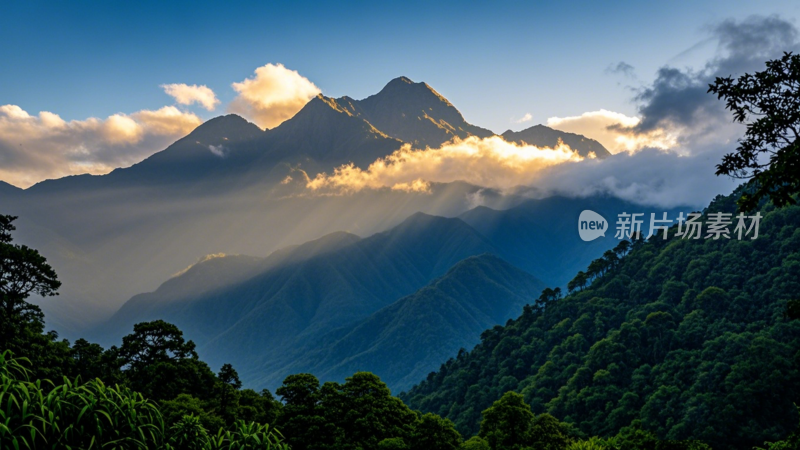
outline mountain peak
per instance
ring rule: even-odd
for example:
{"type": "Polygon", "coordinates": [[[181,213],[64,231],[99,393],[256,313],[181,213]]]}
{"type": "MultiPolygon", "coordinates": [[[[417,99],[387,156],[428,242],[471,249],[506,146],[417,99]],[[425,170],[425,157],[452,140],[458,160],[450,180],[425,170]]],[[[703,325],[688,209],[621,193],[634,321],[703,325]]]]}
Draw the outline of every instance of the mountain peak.
{"type": "Polygon", "coordinates": [[[431,238],[436,239],[451,239],[457,236],[463,237],[467,236],[486,245],[487,252],[491,247],[488,242],[464,221],[458,218],[450,218],[432,215],[421,212],[418,212],[411,215],[398,225],[389,231],[389,234],[396,236],[424,236],[425,239],[431,238]]]}
{"type": "Polygon", "coordinates": [[[365,120],[387,135],[396,138],[420,148],[431,147],[438,147],[456,137],[463,138],[471,136],[487,137],[494,135],[491,131],[469,124],[451,102],[426,83],[413,81],[407,77],[402,76],[392,80],[378,93],[362,100],[354,100],[348,97],[343,97],[337,100],[338,104],[348,110],[352,114],[365,120]]]}
{"type": "Polygon", "coordinates": [[[376,95],[388,95],[391,93],[401,93],[404,95],[413,95],[420,96],[433,103],[441,102],[450,107],[455,108],[445,97],[440,94],[425,82],[416,82],[403,75],[388,82],[381,91],[376,95]]]}
{"type": "Polygon", "coordinates": [[[400,147],[402,143],[387,136],[364,119],[353,114],[347,99],[334,99],[320,94],[311,99],[298,113],[268,133],[268,138],[271,147],[270,155],[271,161],[301,161],[305,157],[334,166],[351,162],[360,167],[365,167],[377,159],[392,153],[400,147]]]}
{"type": "Polygon", "coordinates": [[[229,114],[210,119],[196,128],[184,139],[205,140],[215,140],[223,139],[227,141],[237,141],[248,140],[259,137],[265,132],[256,125],[235,114],[229,114]]]}
{"type": "Polygon", "coordinates": [[[387,87],[393,85],[412,84],[416,84],[415,82],[407,77],[403,76],[400,76],[390,81],[387,85],[387,87]]]}

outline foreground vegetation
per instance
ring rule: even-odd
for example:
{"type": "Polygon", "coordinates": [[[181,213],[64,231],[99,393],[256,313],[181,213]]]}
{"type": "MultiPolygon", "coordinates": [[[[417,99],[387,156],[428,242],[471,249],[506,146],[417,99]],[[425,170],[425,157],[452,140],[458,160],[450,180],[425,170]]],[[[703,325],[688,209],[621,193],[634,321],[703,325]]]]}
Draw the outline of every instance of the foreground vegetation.
{"type": "Polygon", "coordinates": [[[225,450],[242,448],[265,449],[289,449],[280,434],[269,426],[239,420],[228,429],[220,428],[216,434],[211,434],[194,415],[185,415],[168,428],[156,404],[126,387],[108,387],[99,378],[82,384],[78,379],[72,382],[65,378],[63,384],[56,385],[46,380],[28,381],[27,359],[13,359],[7,350],[0,357],[0,402],[3,406],[0,416],[0,443],[13,449],[112,448],[225,450]]]}

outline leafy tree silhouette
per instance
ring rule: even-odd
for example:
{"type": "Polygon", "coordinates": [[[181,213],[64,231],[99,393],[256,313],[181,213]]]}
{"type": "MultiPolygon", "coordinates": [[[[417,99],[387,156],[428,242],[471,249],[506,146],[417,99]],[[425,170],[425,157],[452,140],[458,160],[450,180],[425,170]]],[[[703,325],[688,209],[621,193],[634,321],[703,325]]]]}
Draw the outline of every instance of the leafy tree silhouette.
{"type": "Polygon", "coordinates": [[[25,301],[30,295],[35,294],[45,297],[58,295],[57,291],[61,284],[55,272],[42,255],[36,250],[23,245],[13,244],[11,232],[15,230],[13,223],[18,217],[7,215],[0,215],[0,348],[16,350],[14,342],[25,332],[41,333],[44,326],[44,317],[40,308],[25,301]]]}
{"type": "Polygon", "coordinates": [[[735,152],[725,155],[717,168],[716,174],[747,180],[748,191],[737,201],[740,211],[750,211],[755,209],[763,198],[768,197],[778,207],[796,203],[794,196],[800,192],[800,144],[797,137],[800,132],[800,55],[785,53],[781,59],[766,61],[766,70],[740,76],[735,80],[731,77],[717,77],[714,83],[709,85],[708,92],[716,94],[720,100],[726,98],[726,106],[733,114],[735,122],[747,124],[747,129],[735,152]]]}

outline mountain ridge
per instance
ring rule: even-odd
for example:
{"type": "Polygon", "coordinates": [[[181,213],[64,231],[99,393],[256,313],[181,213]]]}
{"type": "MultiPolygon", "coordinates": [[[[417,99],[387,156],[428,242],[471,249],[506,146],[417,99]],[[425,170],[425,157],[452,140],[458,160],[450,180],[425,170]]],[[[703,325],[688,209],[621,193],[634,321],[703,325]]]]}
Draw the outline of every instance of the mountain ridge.
{"type": "Polygon", "coordinates": [[[134,296],[104,325],[105,337],[97,336],[106,343],[115,341],[136,322],[159,319],[174,322],[198,344],[198,350],[211,364],[234,363],[243,380],[251,380],[262,375],[259,367],[276,363],[303,343],[315,339],[335,329],[355,323],[402,297],[410,295],[466,257],[493,251],[491,244],[462,220],[415,214],[390,230],[357,240],[331,252],[314,255],[305,260],[280,264],[257,273],[243,281],[198,295],[173,299],[167,302],[148,301],[146,308],[142,297],[134,296]],[[241,352],[247,349],[260,348],[259,354],[241,352]]]}
{"type": "MultiPolygon", "coordinates": [[[[539,280],[491,254],[483,254],[468,257],[454,265],[442,276],[433,280],[415,293],[397,300],[344,331],[339,330],[318,341],[321,345],[304,348],[301,355],[282,371],[286,373],[312,372],[322,380],[343,381],[345,377],[359,371],[368,371],[377,374],[395,393],[406,389],[424,377],[450,355],[462,348],[472,348],[479,340],[480,333],[484,330],[518,315],[525,304],[532,303],[545,286],[539,280]]],[[[272,379],[272,383],[281,381],[279,377],[272,379]]]]}
{"type": "Polygon", "coordinates": [[[500,136],[507,141],[519,144],[526,144],[553,148],[557,146],[560,141],[579,153],[582,157],[587,157],[591,154],[600,159],[604,159],[612,155],[602,144],[595,140],[578,134],[561,131],[539,124],[517,132],[508,130],[500,136]]]}

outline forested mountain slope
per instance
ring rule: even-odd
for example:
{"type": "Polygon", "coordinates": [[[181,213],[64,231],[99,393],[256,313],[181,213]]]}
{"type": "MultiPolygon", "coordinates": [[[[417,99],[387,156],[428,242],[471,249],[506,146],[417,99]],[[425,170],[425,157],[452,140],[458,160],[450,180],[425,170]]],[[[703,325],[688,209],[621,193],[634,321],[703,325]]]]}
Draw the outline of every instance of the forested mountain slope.
{"type": "MultiPolygon", "coordinates": [[[[779,209],[765,205],[757,239],[710,239],[690,240],[674,237],[674,227],[668,240],[654,239],[636,242],[629,253],[586,288],[545,306],[528,307],[514,322],[485,331],[480,344],[471,351],[454,357],[412,390],[400,396],[413,408],[450,417],[464,434],[477,432],[481,413],[508,390],[522,392],[536,413],[548,412],[592,435],[612,435],[622,428],[637,423],[667,439],[697,438],[714,444],[716,448],[746,448],[785,436],[798,424],[794,403],[800,395],[799,361],[800,323],[785,318],[786,302],[800,295],[800,205],[779,209]]],[[[733,212],[736,195],[717,198],[705,212],[733,212]]]]}
{"type": "MultiPolygon", "coordinates": [[[[481,331],[519,315],[524,305],[533,301],[544,287],[541,281],[493,255],[483,254],[467,258],[457,264],[446,273],[413,294],[400,299],[356,324],[312,342],[281,372],[288,373],[311,372],[320,379],[342,381],[354,372],[367,371],[377,374],[395,393],[409,388],[453,353],[462,348],[470,348],[477,344],[481,331]]],[[[274,381],[282,381],[283,374],[272,374],[280,376],[274,381]]]]}

